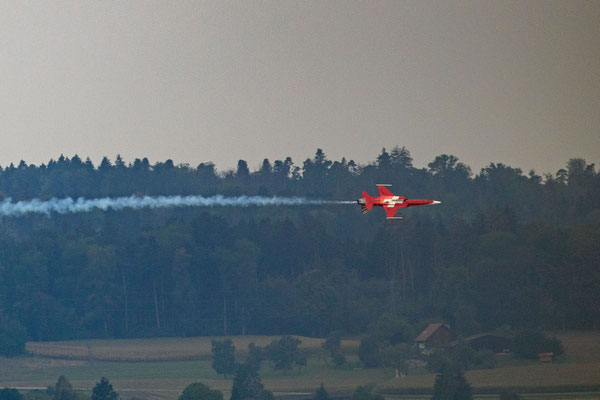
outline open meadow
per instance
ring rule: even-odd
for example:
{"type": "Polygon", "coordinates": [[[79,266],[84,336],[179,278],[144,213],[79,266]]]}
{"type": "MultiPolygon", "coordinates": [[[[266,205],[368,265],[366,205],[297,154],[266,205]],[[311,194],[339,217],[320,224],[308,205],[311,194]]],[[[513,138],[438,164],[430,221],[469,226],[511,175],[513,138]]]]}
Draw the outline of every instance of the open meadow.
{"type": "MultiPolygon", "coordinates": [[[[221,341],[224,337],[196,337],[184,338],[172,337],[170,338],[128,339],[108,340],[99,339],[91,340],[81,340],[57,342],[27,342],[26,351],[34,356],[66,359],[83,360],[128,361],[174,361],[211,359],[211,342],[214,338],[221,341]]],[[[280,336],[232,336],[231,338],[238,354],[243,356],[251,342],[259,346],[266,346],[280,336]]],[[[324,339],[296,336],[301,342],[300,347],[309,351],[318,350],[324,339]]],[[[345,341],[344,346],[350,348],[357,348],[358,342],[354,341],[345,341]]]]}
{"type": "MultiPolygon", "coordinates": [[[[155,339],[94,340],[40,343],[28,343],[29,356],[0,360],[0,386],[27,388],[41,388],[54,384],[60,375],[67,376],[75,388],[89,391],[101,376],[106,376],[122,396],[155,399],[176,399],[186,385],[195,381],[201,381],[224,392],[227,399],[232,380],[218,376],[211,366],[210,355],[210,338],[157,338],[155,339]]],[[[566,352],[564,359],[553,363],[524,362],[512,359],[499,360],[498,368],[468,371],[465,375],[477,393],[493,392],[499,388],[512,388],[527,394],[527,398],[545,399],[568,398],[600,398],[597,393],[600,382],[600,332],[555,332],[564,344],[566,352]]],[[[387,368],[371,369],[357,368],[355,353],[358,345],[356,340],[343,341],[343,347],[351,366],[339,368],[326,364],[320,357],[321,339],[301,337],[302,347],[310,353],[307,367],[300,371],[296,368],[286,376],[264,364],[261,374],[265,386],[277,394],[309,396],[322,382],[330,393],[342,396],[349,395],[357,385],[374,383],[379,391],[391,398],[426,398],[433,385],[435,375],[423,370],[415,370],[407,377],[396,379],[392,370],[387,368]]],[[[250,341],[264,346],[279,337],[247,336],[232,337],[241,360],[250,341]]],[[[486,396],[478,398],[495,398],[486,396]]]]}

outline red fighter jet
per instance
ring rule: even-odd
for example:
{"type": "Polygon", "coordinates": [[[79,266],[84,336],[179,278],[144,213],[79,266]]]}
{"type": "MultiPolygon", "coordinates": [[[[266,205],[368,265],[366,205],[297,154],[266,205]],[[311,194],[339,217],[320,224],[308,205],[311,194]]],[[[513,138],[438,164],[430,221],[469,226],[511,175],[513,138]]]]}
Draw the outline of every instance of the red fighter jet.
{"type": "Polygon", "coordinates": [[[366,192],[362,191],[363,198],[357,200],[357,202],[361,207],[362,213],[365,213],[374,206],[383,207],[387,215],[387,219],[399,219],[403,217],[394,217],[399,208],[405,208],[433,204],[439,204],[442,202],[431,200],[409,199],[394,194],[385,186],[392,186],[388,184],[377,184],[379,191],[379,197],[372,197],[366,192]]]}

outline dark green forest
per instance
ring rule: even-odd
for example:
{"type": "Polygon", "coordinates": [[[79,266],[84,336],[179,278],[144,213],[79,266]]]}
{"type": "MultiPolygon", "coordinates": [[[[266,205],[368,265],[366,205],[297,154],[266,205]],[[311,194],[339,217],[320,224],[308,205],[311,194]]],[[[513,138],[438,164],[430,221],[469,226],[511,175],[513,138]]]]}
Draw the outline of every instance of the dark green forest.
{"type": "Polygon", "coordinates": [[[418,330],[430,321],[445,321],[463,335],[492,330],[500,327],[552,329],[600,328],[600,175],[593,165],[575,157],[556,173],[541,175],[493,162],[476,173],[452,155],[439,155],[425,168],[415,168],[409,150],[395,146],[390,152],[383,150],[372,163],[363,166],[344,159],[332,162],[321,150],[298,166],[290,159],[271,161],[265,159],[258,171],[251,171],[242,159],[234,170],[217,172],[213,164],[176,165],[170,160],[152,165],[144,158],[126,164],[119,155],[112,161],[106,158],[97,166],[76,156],[60,158],[38,166],[23,162],[0,169],[0,198],[16,201],[35,198],[149,195],[257,195],[299,196],[316,199],[355,200],[363,190],[376,195],[376,183],[393,183],[392,191],[407,197],[442,200],[442,205],[409,209],[402,220],[386,220],[380,208],[362,216],[359,205],[228,208],[175,208],[3,217],[0,226],[0,337],[19,335],[35,341],[81,338],[263,334],[293,334],[323,337],[335,330],[351,336],[365,332],[379,317],[394,315],[418,330]]]}

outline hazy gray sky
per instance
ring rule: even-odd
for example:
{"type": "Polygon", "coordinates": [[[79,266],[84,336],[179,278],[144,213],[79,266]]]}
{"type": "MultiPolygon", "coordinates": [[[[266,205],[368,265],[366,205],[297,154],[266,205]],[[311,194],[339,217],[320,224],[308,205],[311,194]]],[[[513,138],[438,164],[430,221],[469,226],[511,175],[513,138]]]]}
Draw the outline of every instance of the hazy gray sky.
{"type": "Polygon", "coordinates": [[[89,156],[96,162],[105,154],[113,159],[118,152],[128,161],[145,156],[153,162],[171,158],[176,163],[215,162],[220,171],[234,166],[241,157],[254,169],[266,157],[277,160],[290,155],[298,165],[320,146],[332,160],[346,156],[362,163],[373,160],[383,147],[407,146],[420,168],[441,153],[453,153],[477,171],[488,162],[504,162],[521,169],[556,172],[572,156],[600,164],[600,1],[278,1],[13,1],[0,2],[0,165],[24,160],[38,164],[63,154],[89,156]]]}

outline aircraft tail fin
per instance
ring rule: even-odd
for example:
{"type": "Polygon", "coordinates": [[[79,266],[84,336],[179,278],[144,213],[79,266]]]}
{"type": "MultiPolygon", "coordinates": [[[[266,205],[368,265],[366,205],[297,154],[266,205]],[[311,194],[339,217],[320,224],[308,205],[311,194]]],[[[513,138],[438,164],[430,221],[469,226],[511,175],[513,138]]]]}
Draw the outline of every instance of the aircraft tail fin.
{"type": "Polygon", "coordinates": [[[374,203],[373,204],[373,199],[368,193],[363,191],[362,194],[363,197],[365,201],[364,206],[364,211],[362,212],[365,212],[369,210],[373,207],[374,203]]]}

